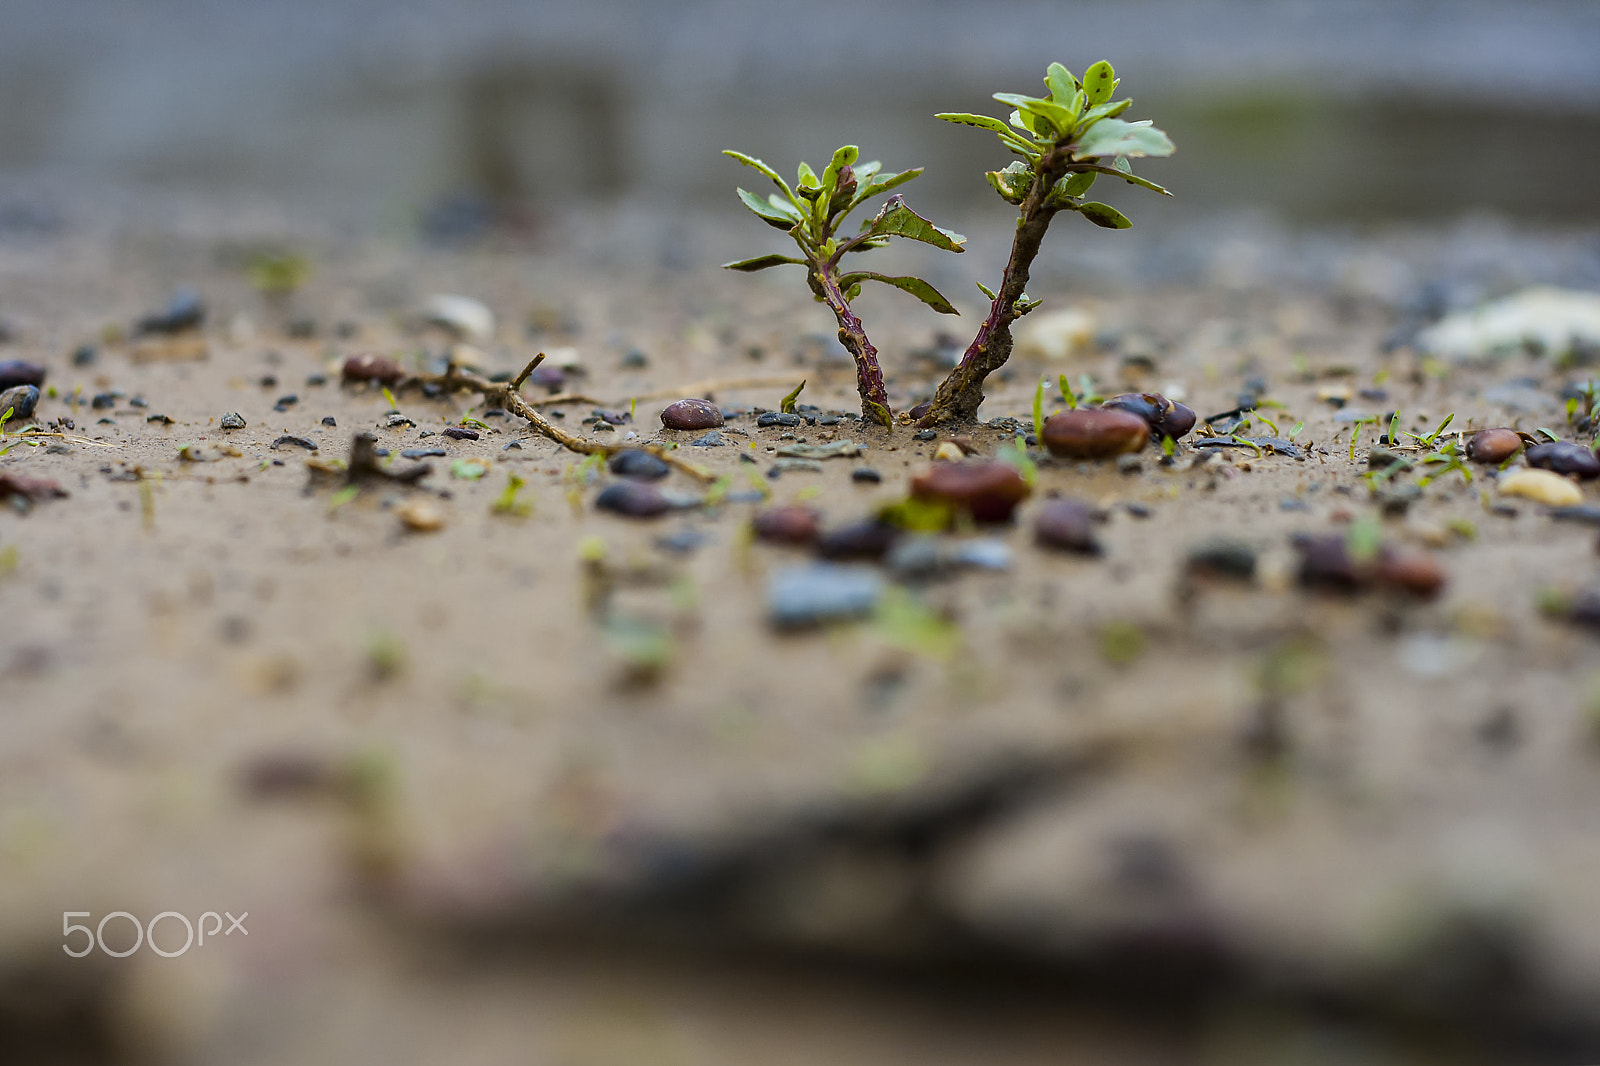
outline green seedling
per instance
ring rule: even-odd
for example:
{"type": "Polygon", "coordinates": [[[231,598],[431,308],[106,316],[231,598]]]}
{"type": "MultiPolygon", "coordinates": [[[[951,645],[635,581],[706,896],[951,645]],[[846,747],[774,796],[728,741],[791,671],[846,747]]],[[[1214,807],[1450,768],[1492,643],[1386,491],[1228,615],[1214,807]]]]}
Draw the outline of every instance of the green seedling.
{"type": "Polygon", "coordinates": [[[1103,626],[1098,633],[1099,650],[1103,658],[1113,666],[1124,667],[1131,665],[1145,654],[1147,643],[1146,636],[1139,624],[1129,621],[1114,621],[1103,626]]]}
{"type": "Polygon", "coordinates": [[[1551,429],[1544,427],[1537,427],[1536,433],[1543,436],[1550,442],[1560,442],[1560,436],[1551,429]]]}
{"type": "Polygon", "coordinates": [[[1030,487],[1035,485],[1038,477],[1038,467],[1028,453],[1025,440],[1019,437],[1010,443],[998,445],[996,459],[1012,466],[1030,487]]]}
{"type": "Polygon", "coordinates": [[[16,572],[20,559],[20,553],[15,545],[8,545],[0,550],[0,578],[7,578],[16,572]]]}
{"type": "Polygon", "coordinates": [[[1164,456],[1169,459],[1175,456],[1176,448],[1176,441],[1169,435],[1163,435],[1161,445],[1164,456]]]}
{"type": "Polygon", "coordinates": [[[331,515],[356,498],[362,486],[356,485],[349,485],[340,489],[333,494],[329,501],[327,513],[331,515]]]}
{"type": "Polygon", "coordinates": [[[460,421],[460,425],[486,430],[491,428],[487,423],[474,417],[463,415],[460,421]]]}
{"type": "Polygon", "coordinates": [[[732,485],[731,475],[724,474],[717,478],[707,490],[703,503],[705,508],[715,508],[721,505],[732,485]]]}
{"type": "Polygon", "coordinates": [[[373,628],[367,633],[365,643],[365,654],[368,676],[375,682],[383,682],[398,676],[405,668],[407,653],[405,645],[397,635],[383,628],[373,628]]]}
{"type": "Polygon", "coordinates": [[[457,459],[452,462],[450,469],[452,477],[463,480],[474,481],[483,477],[488,471],[488,464],[480,459],[457,459]]]}
{"type": "Polygon", "coordinates": [[[1063,399],[1067,404],[1070,409],[1077,409],[1079,405],[1079,401],[1076,394],[1072,389],[1067,375],[1063,373],[1059,375],[1059,386],[1063,399]]]}
{"type": "Polygon", "coordinates": [[[1401,416],[1401,412],[1397,410],[1392,413],[1387,436],[1387,441],[1390,446],[1399,446],[1399,427],[1401,416]]]}
{"type": "Polygon", "coordinates": [[[1292,442],[1305,426],[1303,421],[1297,421],[1287,434],[1287,439],[1292,442]]]}
{"type": "Polygon", "coordinates": [[[1267,426],[1270,430],[1272,435],[1276,437],[1282,436],[1277,424],[1258,411],[1253,416],[1267,426]]]}
{"type": "Polygon", "coordinates": [[[959,649],[962,639],[961,629],[947,617],[927,606],[911,592],[896,587],[890,589],[877,605],[871,628],[872,634],[885,644],[940,661],[946,661],[959,649]]]}
{"type": "MultiPolygon", "coordinates": [[[[1002,199],[1020,210],[1010,255],[998,289],[977,285],[990,303],[989,312],[960,360],[941,385],[920,425],[973,420],[982,401],[984,379],[1010,359],[1013,323],[1039,305],[1025,293],[1031,267],[1053,217],[1066,210],[1104,228],[1125,229],[1132,224],[1117,208],[1084,198],[1099,176],[1111,177],[1167,195],[1166,189],[1132,173],[1129,158],[1171,155],[1173,143],[1147,121],[1130,122],[1119,118],[1132,101],[1112,99],[1119,82],[1110,64],[1102,61],[1088,68],[1080,81],[1059,63],[1051,63],[1045,76],[1048,98],[998,92],[994,99],[1013,108],[1008,121],[984,115],[945,112],[937,118],[992,131],[1017,160],[985,176],[1002,199]]],[[[857,164],[857,148],[840,147],[821,177],[802,162],[794,188],[761,160],[733,151],[724,153],[767,176],[779,190],[763,199],[740,188],[739,196],[754,214],[793,237],[802,256],[768,255],[726,264],[731,269],[752,271],[785,264],[805,265],[810,290],[835,313],[841,341],[856,361],[863,414],[889,425],[891,415],[876,351],[850,304],[866,279],[887,283],[908,292],[944,314],[957,312],[926,280],[843,270],[840,259],[846,254],[881,246],[897,235],[959,253],[965,239],[931,224],[894,195],[851,238],[838,236],[847,216],[866,200],[917,177],[919,169],[881,177],[878,163],[857,164]]]]}
{"type": "MultiPolygon", "coordinates": [[[[1452,422],[1455,416],[1452,411],[1444,419],[1435,430],[1425,436],[1409,432],[1404,434],[1425,447],[1431,448],[1452,422]]],[[[1391,436],[1391,443],[1395,440],[1391,436]]]]}
{"type": "Polygon", "coordinates": [[[534,507],[531,503],[518,499],[518,494],[525,484],[525,480],[513,473],[508,473],[507,483],[492,505],[492,513],[514,517],[526,517],[532,513],[534,507]]]}
{"type": "Polygon", "coordinates": [[[796,413],[797,401],[800,394],[806,385],[804,378],[791,392],[784,396],[780,402],[780,412],[785,413],[796,413]]]}
{"type": "Polygon", "coordinates": [[[927,281],[913,276],[894,276],[843,268],[843,256],[887,245],[891,237],[903,237],[956,253],[964,250],[965,237],[939,227],[910,209],[899,194],[890,197],[854,235],[840,236],[848,217],[866,202],[921,175],[920,168],[885,175],[877,162],[859,163],[859,148],[848,144],[838,149],[820,176],[806,163],[800,163],[794,187],[761,160],[729,149],[723,153],[768,177],[779,190],[765,199],[740,187],[737,192],[744,205],[769,225],[787,232],[800,250],[800,257],[771,254],[724,264],[725,268],[749,272],[787,264],[805,266],[810,291],[836,315],[839,339],[855,360],[863,415],[891,427],[893,422],[877,352],[851,305],[866,281],[877,281],[908,292],[941,313],[957,314],[955,307],[927,281]]]}
{"type": "Polygon", "coordinates": [[[1037,383],[1032,406],[1032,421],[1035,441],[1043,445],[1043,427],[1044,423],[1043,402],[1046,380],[1042,378],[1037,383]]]}
{"type": "Polygon", "coordinates": [[[391,411],[398,411],[398,404],[394,395],[387,386],[383,386],[380,390],[391,411]]]}
{"type": "Polygon", "coordinates": [[[1368,418],[1354,420],[1352,424],[1349,451],[1349,458],[1353,463],[1356,458],[1356,453],[1361,427],[1366,424],[1375,424],[1379,423],[1379,417],[1375,415],[1368,418]]]}

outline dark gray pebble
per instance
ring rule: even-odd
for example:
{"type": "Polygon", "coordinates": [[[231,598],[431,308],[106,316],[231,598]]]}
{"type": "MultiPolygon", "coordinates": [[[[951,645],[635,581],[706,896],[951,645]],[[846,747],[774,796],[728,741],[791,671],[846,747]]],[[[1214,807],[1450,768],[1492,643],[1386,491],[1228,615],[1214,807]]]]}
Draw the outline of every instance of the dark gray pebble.
{"type": "Polygon", "coordinates": [[[726,443],[721,434],[717,431],[713,430],[689,442],[689,446],[702,447],[721,447],[726,443]]]}
{"type": "Polygon", "coordinates": [[[91,407],[94,409],[109,409],[115,406],[119,394],[111,392],[105,392],[94,395],[91,401],[91,407]]]}
{"type": "Polygon", "coordinates": [[[1577,522],[1583,524],[1600,526],[1600,505],[1587,504],[1557,508],[1549,512],[1551,518],[1559,520],[1577,522]]]}
{"type": "Polygon", "coordinates": [[[919,441],[930,441],[937,438],[937,431],[932,429],[928,429],[919,431],[913,434],[913,439],[919,441]]]}
{"type": "Polygon", "coordinates": [[[326,416],[321,419],[321,425],[332,427],[337,427],[336,419],[332,416],[326,416]]]}
{"type": "Polygon", "coordinates": [[[128,401],[130,407],[141,409],[147,408],[149,406],[148,402],[141,396],[136,395],[128,401]]]}
{"type": "Polygon", "coordinates": [[[1563,441],[1540,444],[1527,449],[1523,456],[1530,466],[1565,475],[1572,475],[1584,480],[1589,480],[1600,477],[1600,461],[1590,449],[1570,442],[1563,441]]]}
{"type": "Polygon", "coordinates": [[[185,285],[177,290],[163,310],[145,316],[138,322],[137,333],[174,333],[200,326],[205,318],[205,308],[197,290],[185,285]]]}
{"type": "Polygon", "coordinates": [[[446,457],[448,453],[444,449],[436,448],[413,448],[404,450],[399,454],[404,458],[413,460],[434,457],[446,457]]]}
{"type": "Polygon", "coordinates": [[[234,430],[246,428],[247,422],[239,412],[228,412],[222,416],[219,422],[219,428],[225,430],[234,430]]]}
{"type": "Polygon", "coordinates": [[[511,441],[503,446],[502,450],[522,450],[522,444],[518,441],[511,441]]]}
{"type": "Polygon", "coordinates": [[[803,424],[804,420],[800,415],[790,413],[769,411],[757,416],[757,427],[769,427],[774,426],[795,427],[803,424]]]}
{"type": "Polygon", "coordinates": [[[856,482],[863,483],[881,483],[882,475],[875,469],[868,467],[860,467],[853,470],[851,474],[851,479],[856,482]]]}
{"type": "Polygon", "coordinates": [[[1045,503],[1034,515],[1034,533],[1036,543],[1043,547],[1086,554],[1099,554],[1102,549],[1095,535],[1097,512],[1090,504],[1078,500],[1056,499],[1045,503]]]}
{"type": "Polygon", "coordinates": [[[656,517],[671,509],[671,503],[663,493],[653,485],[635,481],[624,481],[607,486],[596,498],[594,504],[597,509],[631,517],[645,518],[656,517]]]}
{"type": "Polygon", "coordinates": [[[327,379],[326,375],[319,373],[314,373],[306,377],[305,382],[306,386],[322,386],[327,383],[327,379]]]}
{"type": "Polygon", "coordinates": [[[92,365],[98,357],[98,349],[93,344],[85,344],[79,346],[72,354],[73,365],[80,367],[92,365]]]}
{"type": "Polygon", "coordinates": [[[637,480],[656,480],[666,477],[670,472],[670,466],[657,456],[643,450],[632,449],[615,453],[609,460],[608,467],[612,473],[619,476],[637,480]]]}
{"type": "Polygon", "coordinates": [[[776,571],[769,580],[768,609],[770,622],[779,629],[799,629],[862,617],[874,609],[883,592],[883,580],[872,570],[824,565],[811,565],[776,571]]]}
{"type": "Polygon", "coordinates": [[[1247,582],[1254,579],[1257,563],[1257,554],[1253,548],[1239,541],[1224,539],[1217,539],[1203,542],[1191,548],[1187,554],[1186,567],[1189,574],[1247,582]]]}
{"type": "Polygon", "coordinates": [[[641,351],[634,349],[627,352],[622,358],[619,365],[623,369],[641,369],[648,366],[648,357],[641,351]]]}
{"type": "Polygon", "coordinates": [[[298,403],[298,395],[290,394],[279,398],[274,405],[274,409],[280,411],[284,411],[298,403]]]}
{"type": "Polygon", "coordinates": [[[156,423],[164,425],[170,425],[174,424],[174,420],[165,414],[158,413],[147,416],[147,423],[156,423]]]}
{"type": "Polygon", "coordinates": [[[29,418],[33,415],[40,398],[40,390],[36,385],[27,384],[11,387],[0,393],[0,416],[9,409],[12,413],[12,418],[20,420],[29,418]]]}
{"type": "Polygon", "coordinates": [[[318,445],[307,438],[293,435],[282,435],[272,443],[272,448],[276,449],[284,445],[296,446],[311,451],[318,451],[318,445]]]}
{"type": "Polygon", "coordinates": [[[480,435],[478,431],[469,428],[456,426],[448,426],[441,431],[443,435],[454,439],[463,440],[476,440],[480,439],[480,435]]]}
{"type": "Polygon", "coordinates": [[[686,555],[691,554],[702,546],[706,539],[704,534],[695,529],[683,528],[655,538],[654,545],[659,549],[673,554],[686,555]]]}

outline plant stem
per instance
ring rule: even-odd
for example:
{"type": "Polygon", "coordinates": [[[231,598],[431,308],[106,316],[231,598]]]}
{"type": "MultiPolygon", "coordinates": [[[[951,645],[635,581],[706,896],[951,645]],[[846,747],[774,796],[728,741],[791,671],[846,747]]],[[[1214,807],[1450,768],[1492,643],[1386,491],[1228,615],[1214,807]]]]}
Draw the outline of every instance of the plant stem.
{"type": "Polygon", "coordinates": [[[927,414],[917,423],[925,428],[939,423],[973,421],[984,398],[983,385],[986,377],[1008,361],[1013,345],[1011,326],[1020,317],[1015,302],[1024,295],[1031,267],[1048,227],[1059,208],[1047,203],[1051,188],[1068,170],[1072,161],[1068,150],[1058,146],[1036,172],[1028,194],[1021,206],[1021,214],[1004,275],[988,314],[962,358],[940,386],[927,414]]]}
{"type": "Polygon", "coordinates": [[[854,313],[839,286],[834,264],[813,262],[808,278],[811,289],[834,313],[839,326],[838,338],[855,360],[863,416],[893,428],[884,381],[876,350],[866,335],[862,322],[854,313]]]}

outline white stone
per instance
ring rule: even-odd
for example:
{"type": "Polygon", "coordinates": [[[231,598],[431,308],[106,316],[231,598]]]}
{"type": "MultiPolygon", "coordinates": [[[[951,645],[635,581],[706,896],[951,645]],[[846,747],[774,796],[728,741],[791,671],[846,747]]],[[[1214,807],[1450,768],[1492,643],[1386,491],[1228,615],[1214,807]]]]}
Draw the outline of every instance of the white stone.
{"type": "Polygon", "coordinates": [[[1081,308],[1068,308],[1042,314],[1036,312],[1025,319],[1017,332],[1016,349],[1019,355],[1051,361],[1061,361],[1088,352],[1092,347],[1097,326],[1093,314],[1081,308]]]}
{"type": "Polygon", "coordinates": [[[1551,506],[1573,506],[1583,503],[1583,493],[1576,483],[1568,478],[1550,471],[1539,469],[1522,469],[1501,476],[1498,481],[1498,487],[1501,494],[1518,496],[1551,506]]]}
{"type": "Polygon", "coordinates": [[[1450,315],[1417,334],[1416,345],[1422,351],[1457,360],[1471,360],[1515,353],[1528,344],[1550,355],[1561,355],[1579,345],[1600,347],[1600,293],[1537,286],[1468,311],[1450,315]]]}
{"type": "Polygon", "coordinates": [[[495,330],[495,318],[493,312],[482,302],[470,297],[448,294],[437,294],[428,298],[423,306],[422,315],[429,323],[445,327],[464,339],[484,344],[493,338],[495,330]]]}

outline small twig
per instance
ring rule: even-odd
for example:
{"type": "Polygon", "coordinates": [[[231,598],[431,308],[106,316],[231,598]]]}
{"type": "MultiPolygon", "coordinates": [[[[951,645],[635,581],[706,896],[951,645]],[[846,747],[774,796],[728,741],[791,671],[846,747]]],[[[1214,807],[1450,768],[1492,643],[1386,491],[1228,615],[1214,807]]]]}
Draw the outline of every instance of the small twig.
{"type": "Polygon", "coordinates": [[[433,384],[448,390],[465,389],[477,391],[488,405],[500,407],[511,414],[525,419],[535,431],[567,449],[581,454],[609,456],[625,450],[642,450],[650,452],[670,465],[702,481],[713,481],[715,475],[706,468],[679,458],[662,446],[643,443],[606,444],[576,436],[549,422],[517,389],[544,357],[541,352],[509,383],[496,383],[461,369],[451,362],[443,375],[415,375],[405,380],[406,384],[433,384]]]}

